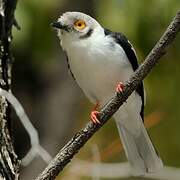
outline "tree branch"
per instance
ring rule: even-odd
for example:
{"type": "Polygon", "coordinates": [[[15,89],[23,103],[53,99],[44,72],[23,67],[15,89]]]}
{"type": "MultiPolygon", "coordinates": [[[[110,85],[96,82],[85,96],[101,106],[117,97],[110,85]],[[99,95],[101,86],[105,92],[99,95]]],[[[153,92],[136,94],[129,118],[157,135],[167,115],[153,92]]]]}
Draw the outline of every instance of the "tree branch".
{"type": "Polygon", "coordinates": [[[152,50],[147,57],[144,62],[130,78],[125,84],[125,86],[122,94],[117,94],[104,106],[100,112],[101,112],[99,119],[101,122],[101,124],[94,125],[92,122],[90,122],[67,143],[60,151],[52,161],[47,167],[36,179],[37,180],[53,180],[63,169],[70,161],[73,157],[83,146],[92,136],[95,132],[103,126],[108,120],[119,108],[127,99],[130,94],[136,89],[138,85],[148,74],[151,70],[165,53],[167,48],[172,42],[173,41],[180,30],[180,11],[178,11],[175,17],[161,38],[152,50]]]}
{"type": "MultiPolygon", "coordinates": [[[[12,60],[13,58],[11,52],[10,45],[11,47],[12,33],[12,28],[14,21],[14,13],[16,6],[17,0],[0,0],[0,87],[9,91],[11,86],[11,72],[12,60]]],[[[0,96],[0,179],[4,180],[6,179],[10,180],[14,180],[18,179],[19,175],[19,162],[15,153],[11,137],[11,126],[10,111],[10,107],[8,103],[5,98],[0,96]]]]}

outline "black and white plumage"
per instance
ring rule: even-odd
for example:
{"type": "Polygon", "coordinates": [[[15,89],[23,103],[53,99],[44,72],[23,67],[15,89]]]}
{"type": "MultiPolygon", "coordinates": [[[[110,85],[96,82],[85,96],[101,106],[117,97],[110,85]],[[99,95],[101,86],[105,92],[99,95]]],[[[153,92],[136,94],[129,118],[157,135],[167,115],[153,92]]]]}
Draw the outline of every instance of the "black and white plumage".
{"type": "MultiPolygon", "coordinates": [[[[62,47],[66,53],[68,58],[68,65],[73,76],[76,81],[90,101],[94,104],[98,102],[103,105],[114,95],[116,84],[119,82],[125,82],[138,67],[138,64],[135,52],[131,44],[123,34],[112,32],[104,28],[93,18],[83,13],[77,12],[66,12],[59,18],[57,22],[53,23],[53,26],[58,30],[58,34],[62,47]]],[[[144,92],[143,83],[141,83],[136,90],[120,108],[115,114],[114,116],[126,155],[131,166],[133,175],[142,175],[149,172],[155,172],[160,169],[163,165],[155,150],[146,130],[143,123],[144,113],[144,92]]]]}

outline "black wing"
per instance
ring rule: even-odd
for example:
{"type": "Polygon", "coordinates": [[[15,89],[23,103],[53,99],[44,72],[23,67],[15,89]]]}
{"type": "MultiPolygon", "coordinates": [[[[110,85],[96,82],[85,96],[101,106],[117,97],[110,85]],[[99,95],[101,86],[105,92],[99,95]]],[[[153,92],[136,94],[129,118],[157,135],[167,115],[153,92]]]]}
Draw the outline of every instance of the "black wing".
{"type": "MultiPolygon", "coordinates": [[[[134,71],[139,67],[135,51],[134,51],[132,46],[126,37],[126,36],[121,33],[115,32],[113,32],[107,29],[104,29],[105,36],[106,35],[108,35],[114,38],[115,41],[122,47],[126,54],[129,60],[134,71]]],[[[142,100],[141,112],[140,113],[143,120],[144,120],[144,90],[143,83],[142,81],[138,87],[137,87],[136,91],[140,96],[142,100]]]]}

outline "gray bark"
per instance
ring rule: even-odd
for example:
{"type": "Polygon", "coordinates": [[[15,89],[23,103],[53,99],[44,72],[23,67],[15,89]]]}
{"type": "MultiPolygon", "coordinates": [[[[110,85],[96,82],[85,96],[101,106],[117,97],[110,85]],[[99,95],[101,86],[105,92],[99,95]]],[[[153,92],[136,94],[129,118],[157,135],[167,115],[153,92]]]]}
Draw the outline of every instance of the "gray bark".
{"type": "MultiPolygon", "coordinates": [[[[14,18],[14,13],[17,1],[15,0],[0,0],[0,87],[7,90],[10,90],[11,84],[11,73],[12,57],[10,47],[12,38],[11,33],[12,27],[15,21],[14,18]]],[[[16,155],[14,151],[11,134],[10,133],[11,124],[10,113],[10,108],[5,98],[1,97],[0,98],[0,179],[10,180],[14,180],[18,179],[19,175],[19,162],[16,155]]]]}

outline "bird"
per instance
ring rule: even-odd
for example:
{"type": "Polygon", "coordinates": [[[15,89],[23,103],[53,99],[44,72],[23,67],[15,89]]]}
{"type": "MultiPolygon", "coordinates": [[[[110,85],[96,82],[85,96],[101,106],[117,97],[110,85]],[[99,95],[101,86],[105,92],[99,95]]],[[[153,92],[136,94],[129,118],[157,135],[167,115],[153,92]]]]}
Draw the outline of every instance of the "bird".
{"type": "MultiPolygon", "coordinates": [[[[91,119],[94,124],[98,124],[101,123],[98,118],[99,113],[98,108],[100,108],[104,105],[111,99],[115,92],[119,93],[123,92],[125,82],[136,70],[139,67],[135,50],[130,42],[123,33],[118,32],[114,32],[101,26],[97,20],[90,16],[81,12],[69,11],[64,13],[55,21],[50,25],[57,30],[57,35],[59,38],[61,46],[67,57],[67,62],[69,71],[79,86],[87,97],[95,106],[93,110],[90,114],[91,119]]],[[[163,167],[163,163],[156,150],[144,125],[144,113],[145,97],[143,81],[142,81],[135,91],[131,94],[127,100],[118,110],[113,116],[114,117],[123,147],[131,168],[130,172],[134,176],[141,176],[150,173],[154,173],[158,171],[163,167]]]]}

